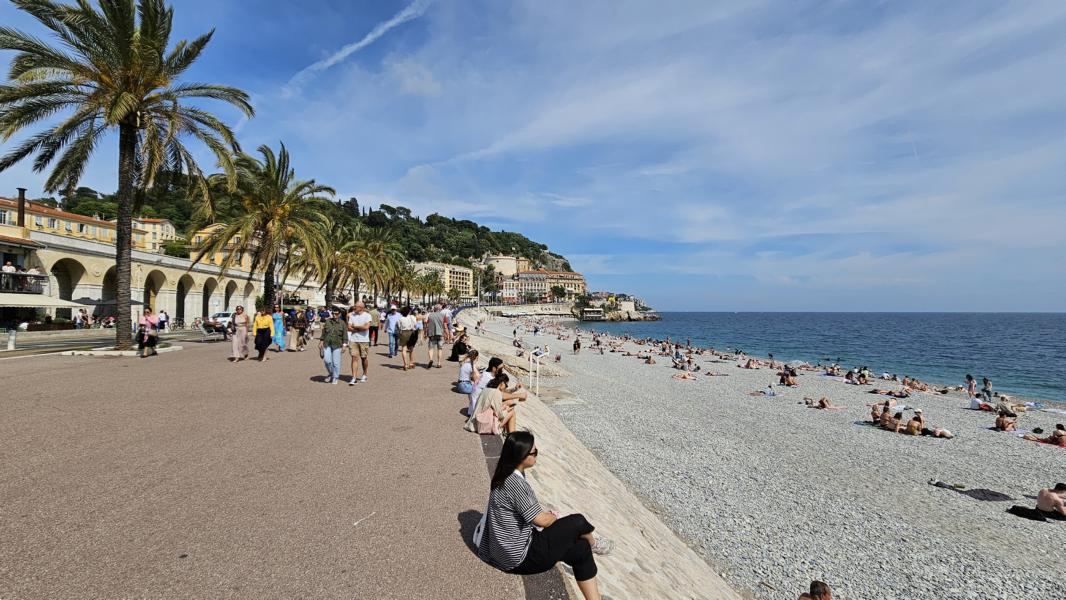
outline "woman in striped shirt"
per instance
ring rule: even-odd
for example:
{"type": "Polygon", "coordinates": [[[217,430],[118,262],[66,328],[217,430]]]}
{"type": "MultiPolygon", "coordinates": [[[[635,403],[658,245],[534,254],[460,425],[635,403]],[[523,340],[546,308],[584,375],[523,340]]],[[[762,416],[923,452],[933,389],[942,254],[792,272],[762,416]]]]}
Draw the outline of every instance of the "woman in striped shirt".
{"type": "Polygon", "coordinates": [[[606,555],[610,552],[611,544],[607,539],[593,535],[594,527],[580,514],[561,517],[554,511],[543,511],[523,472],[536,464],[538,453],[532,433],[518,431],[510,434],[505,442],[493,476],[478,553],[482,560],[505,572],[521,575],[541,573],[550,570],[561,560],[572,567],[578,586],[586,600],[597,600],[601,598],[595,577],[598,571],[592,554],[606,555]]]}

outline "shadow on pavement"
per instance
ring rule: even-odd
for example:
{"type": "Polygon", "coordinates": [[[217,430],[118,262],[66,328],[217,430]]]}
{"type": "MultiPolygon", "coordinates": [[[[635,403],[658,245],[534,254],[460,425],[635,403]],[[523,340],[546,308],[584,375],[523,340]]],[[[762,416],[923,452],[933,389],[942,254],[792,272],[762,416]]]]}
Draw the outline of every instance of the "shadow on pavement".
{"type": "Polygon", "coordinates": [[[481,512],[474,510],[467,510],[458,514],[457,518],[459,523],[459,533],[463,541],[473,554],[477,555],[477,549],[473,544],[473,533],[482,516],[481,512]]]}

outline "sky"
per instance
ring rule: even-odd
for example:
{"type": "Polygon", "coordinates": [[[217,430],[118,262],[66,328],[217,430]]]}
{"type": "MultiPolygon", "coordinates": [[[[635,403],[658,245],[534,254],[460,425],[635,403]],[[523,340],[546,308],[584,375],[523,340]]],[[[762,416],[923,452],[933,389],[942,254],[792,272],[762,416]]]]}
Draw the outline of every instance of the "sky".
{"type": "MultiPolygon", "coordinates": [[[[258,115],[247,121],[229,107],[215,106],[218,114],[238,128],[243,149],[286,143],[300,178],[313,178],[366,205],[404,205],[423,217],[434,212],[522,233],[566,256],[594,290],[629,291],[662,310],[845,311],[1066,311],[1066,107],[1066,2],[1041,0],[942,2],[914,1],[539,1],[385,0],[342,2],[319,0],[174,0],[176,37],[192,37],[215,27],[215,36],[185,80],[235,85],[251,93],[258,115]]],[[[82,183],[104,192],[115,190],[117,140],[103,144],[82,183]]],[[[45,177],[24,163],[0,174],[0,192],[12,196],[17,185],[38,196],[45,177]]],[[[3,2],[0,22],[40,34],[33,21],[3,2]]]]}

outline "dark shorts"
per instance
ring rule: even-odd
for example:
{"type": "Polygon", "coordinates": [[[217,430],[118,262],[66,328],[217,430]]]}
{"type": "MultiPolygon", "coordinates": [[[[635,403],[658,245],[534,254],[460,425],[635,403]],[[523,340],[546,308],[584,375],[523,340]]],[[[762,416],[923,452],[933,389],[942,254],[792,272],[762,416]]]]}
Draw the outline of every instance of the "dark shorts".
{"type": "Polygon", "coordinates": [[[438,335],[439,336],[429,336],[428,340],[430,348],[438,348],[438,349],[443,347],[443,337],[438,335]]]}

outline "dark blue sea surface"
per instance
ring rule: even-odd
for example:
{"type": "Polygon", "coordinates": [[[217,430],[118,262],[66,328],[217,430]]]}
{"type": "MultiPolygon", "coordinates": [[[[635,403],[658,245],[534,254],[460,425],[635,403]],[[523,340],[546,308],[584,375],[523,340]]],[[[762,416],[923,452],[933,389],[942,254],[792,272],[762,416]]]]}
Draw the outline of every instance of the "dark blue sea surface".
{"type": "Polygon", "coordinates": [[[800,360],[816,363],[838,360],[846,367],[866,365],[877,374],[885,372],[916,377],[924,381],[952,385],[963,384],[967,372],[977,378],[990,377],[996,391],[1036,399],[1066,402],[1066,313],[758,313],[666,312],[658,322],[581,323],[582,328],[660,339],[667,337],[684,342],[690,337],[693,344],[723,350],[740,349],[760,357],[772,353],[777,360],[800,360]]]}

